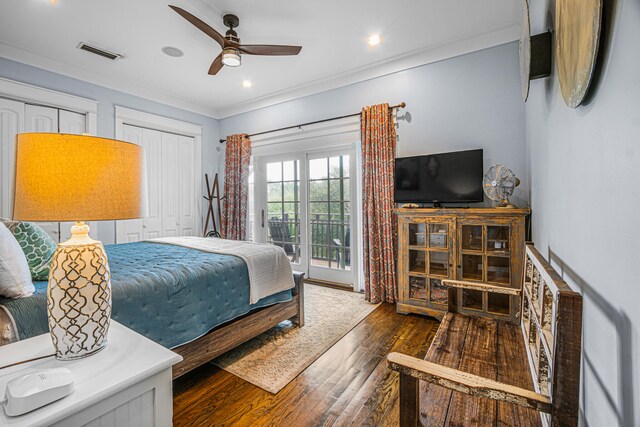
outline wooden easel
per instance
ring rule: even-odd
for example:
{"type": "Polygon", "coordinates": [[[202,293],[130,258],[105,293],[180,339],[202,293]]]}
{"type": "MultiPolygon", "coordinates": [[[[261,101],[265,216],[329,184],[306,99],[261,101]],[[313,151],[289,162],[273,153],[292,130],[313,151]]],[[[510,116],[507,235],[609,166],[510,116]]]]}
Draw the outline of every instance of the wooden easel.
{"type": "Polygon", "coordinates": [[[213,209],[213,204],[214,198],[217,202],[218,219],[221,219],[221,207],[220,203],[224,196],[220,197],[218,175],[217,172],[214,179],[213,187],[211,188],[208,176],[208,174],[205,174],[205,178],[207,189],[207,196],[202,196],[209,203],[207,215],[205,222],[203,237],[220,237],[221,236],[216,225],[215,217],[213,209]],[[209,232],[208,230],[210,217],[213,226],[213,230],[209,232]]]}

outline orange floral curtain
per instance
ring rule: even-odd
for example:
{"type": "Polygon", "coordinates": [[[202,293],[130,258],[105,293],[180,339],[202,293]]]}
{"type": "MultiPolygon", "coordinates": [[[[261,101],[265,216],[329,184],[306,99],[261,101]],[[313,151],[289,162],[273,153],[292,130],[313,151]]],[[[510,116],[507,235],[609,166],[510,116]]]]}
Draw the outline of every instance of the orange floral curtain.
{"type": "Polygon", "coordinates": [[[246,240],[246,224],[248,201],[248,187],[249,168],[251,152],[251,142],[249,138],[246,134],[227,136],[226,143],[225,172],[223,208],[221,222],[221,229],[222,237],[226,239],[237,240],[246,240]]]}
{"type": "Polygon", "coordinates": [[[398,298],[396,275],[397,220],[394,210],[394,174],[396,143],[396,133],[392,113],[387,103],[363,108],[361,118],[362,161],[363,175],[363,238],[365,289],[366,300],[374,303],[383,302],[396,303],[398,298]]]}

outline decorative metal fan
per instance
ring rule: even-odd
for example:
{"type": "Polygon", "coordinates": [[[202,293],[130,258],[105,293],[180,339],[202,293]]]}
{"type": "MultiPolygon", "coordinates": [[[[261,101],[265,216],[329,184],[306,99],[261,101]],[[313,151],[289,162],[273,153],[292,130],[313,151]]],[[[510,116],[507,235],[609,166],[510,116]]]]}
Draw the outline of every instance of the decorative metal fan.
{"type": "Polygon", "coordinates": [[[483,184],[483,188],[486,195],[491,199],[497,202],[497,207],[504,208],[515,208],[515,206],[509,202],[509,198],[513,193],[515,189],[520,183],[520,181],[510,169],[502,165],[492,165],[484,175],[483,184]]]}
{"type": "Polygon", "coordinates": [[[244,45],[240,44],[240,39],[234,28],[238,28],[240,21],[236,15],[229,14],[223,15],[223,24],[230,28],[226,32],[224,36],[203,21],[180,7],[170,5],[168,6],[201,31],[216,41],[222,49],[222,52],[215,58],[208,71],[208,75],[215,75],[221,70],[223,66],[233,67],[237,67],[241,65],[241,54],[271,56],[296,55],[301,51],[302,46],[276,45],[244,45]]]}

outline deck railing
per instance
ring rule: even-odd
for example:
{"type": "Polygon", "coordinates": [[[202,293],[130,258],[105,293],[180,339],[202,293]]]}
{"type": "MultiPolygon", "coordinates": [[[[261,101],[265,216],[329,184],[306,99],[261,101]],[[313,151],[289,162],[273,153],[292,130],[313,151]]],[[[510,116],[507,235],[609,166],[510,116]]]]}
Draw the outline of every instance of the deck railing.
{"type": "MultiPolygon", "coordinates": [[[[336,268],[343,268],[350,265],[350,217],[345,215],[343,219],[329,219],[326,214],[312,214],[310,221],[311,259],[326,261],[329,267],[336,268]]],[[[269,242],[284,248],[288,255],[294,255],[294,262],[299,254],[298,244],[299,221],[295,216],[286,214],[281,218],[269,218],[269,242]]]]}

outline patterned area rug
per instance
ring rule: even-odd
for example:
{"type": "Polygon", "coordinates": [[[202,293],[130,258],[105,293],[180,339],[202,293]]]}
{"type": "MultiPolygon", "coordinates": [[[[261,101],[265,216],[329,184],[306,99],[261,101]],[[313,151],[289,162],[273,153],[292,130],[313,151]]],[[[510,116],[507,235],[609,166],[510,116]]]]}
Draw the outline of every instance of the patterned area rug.
{"type": "Polygon", "coordinates": [[[213,363],[233,374],[263,389],[275,394],[283,388],[359,323],[379,305],[370,304],[365,301],[363,294],[305,284],[305,326],[301,328],[296,327],[288,320],[255,338],[215,359],[213,363]]]}

